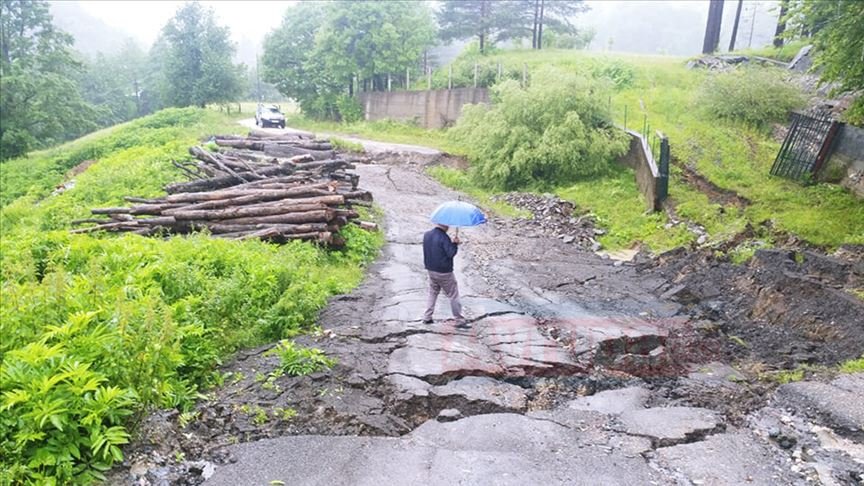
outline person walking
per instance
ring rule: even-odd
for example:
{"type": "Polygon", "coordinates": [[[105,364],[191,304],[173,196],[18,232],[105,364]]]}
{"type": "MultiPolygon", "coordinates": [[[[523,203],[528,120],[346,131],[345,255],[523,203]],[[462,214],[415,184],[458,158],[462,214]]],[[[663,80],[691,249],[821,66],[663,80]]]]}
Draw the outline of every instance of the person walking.
{"type": "Polygon", "coordinates": [[[453,317],[456,321],[456,327],[463,328],[468,327],[462,312],[457,282],[453,270],[453,259],[457,253],[460,242],[458,235],[451,239],[447,232],[450,228],[446,225],[437,224],[434,228],[426,232],[423,239],[424,265],[428,273],[429,285],[427,303],[427,308],[423,317],[423,322],[430,325],[433,321],[433,315],[438,296],[441,291],[449,298],[453,317]]]}

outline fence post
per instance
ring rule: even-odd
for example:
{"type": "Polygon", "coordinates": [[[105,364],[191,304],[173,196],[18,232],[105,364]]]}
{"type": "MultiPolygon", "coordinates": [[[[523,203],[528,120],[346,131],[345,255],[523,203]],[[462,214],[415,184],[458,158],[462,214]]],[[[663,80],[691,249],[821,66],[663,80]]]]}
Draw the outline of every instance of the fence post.
{"type": "Polygon", "coordinates": [[[499,82],[500,82],[502,74],[502,66],[501,62],[498,62],[497,67],[497,76],[496,81],[499,82]]]}
{"type": "Polygon", "coordinates": [[[657,196],[660,203],[667,198],[668,194],[669,170],[670,160],[671,156],[668,138],[663,133],[658,131],[658,134],[660,138],[660,160],[658,165],[659,179],[658,181],[657,196]]]}
{"type": "Polygon", "coordinates": [[[427,66],[427,90],[431,90],[432,72],[432,71],[431,67],[427,66]]]}
{"type": "Polygon", "coordinates": [[[406,68],[406,90],[410,90],[410,68],[406,68]]]}
{"type": "Polygon", "coordinates": [[[448,90],[451,89],[452,89],[452,63],[449,67],[448,74],[448,90]]]}
{"type": "Polygon", "coordinates": [[[387,81],[387,88],[388,92],[391,91],[391,76],[388,72],[387,81]]]}
{"type": "Polygon", "coordinates": [[[478,65],[475,61],[474,66],[474,88],[477,88],[478,84],[478,65]]]}

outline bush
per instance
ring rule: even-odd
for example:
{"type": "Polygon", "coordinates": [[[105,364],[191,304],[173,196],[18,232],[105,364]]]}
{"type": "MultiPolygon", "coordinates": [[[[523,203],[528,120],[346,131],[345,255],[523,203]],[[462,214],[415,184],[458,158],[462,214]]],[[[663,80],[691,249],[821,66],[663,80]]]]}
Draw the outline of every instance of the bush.
{"type": "Polygon", "coordinates": [[[508,81],[496,86],[493,90],[494,103],[491,107],[482,105],[465,106],[462,117],[450,133],[453,138],[466,147],[476,181],[486,187],[509,190],[535,185],[557,185],[606,173],[611,163],[628,149],[625,133],[612,127],[608,117],[608,89],[601,82],[574,74],[551,70],[541,72],[534,84],[523,90],[516,82],[508,81]]]}
{"type": "Polygon", "coordinates": [[[701,88],[697,98],[698,102],[713,116],[741,122],[758,127],[765,127],[770,123],[784,120],[792,110],[799,108],[804,105],[804,98],[796,87],[786,82],[780,72],[773,68],[752,67],[735,70],[709,76],[701,88]]]}

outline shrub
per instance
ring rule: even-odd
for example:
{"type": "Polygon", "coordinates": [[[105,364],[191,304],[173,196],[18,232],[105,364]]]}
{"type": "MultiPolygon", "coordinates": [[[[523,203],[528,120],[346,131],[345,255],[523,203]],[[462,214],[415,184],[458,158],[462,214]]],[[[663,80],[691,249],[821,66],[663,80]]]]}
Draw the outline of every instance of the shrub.
{"type": "Polygon", "coordinates": [[[611,126],[607,112],[608,88],[599,81],[566,72],[547,70],[537,77],[538,81],[525,90],[512,80],[499,84],[493,90],[494,104],[490,107],[482,105],[465,106],[462,117],[450,133],[455,140],[465,146],[472,164],[472,170],[477,182],[487,187],[509,190],[535,185],[556,185],[606,173],[614,158],[624,153],[627,147],[626,135],[611,126]]]}
{"type": "Polygon", "coordinates": [[[269,352],[279,357],[280,361],[280,371],[290,376],[301,376],[313,373],[321,370],[330,368],[336,364],[335,360],[326,356],[321,350],[296,346],[294,342],[289,340],[282,340],[269,352]]]}
{"type": "Polygon", "coordinates": [[[786,82],[780,72],[773,68],[750,67],[712,75],[708,77],[698,93],[697,101],[713,116],[737,121],[758,127],[763,127],[772,122],[784,120],[791,111],[804,105],[804,98],[796,87],[786,82]]]}

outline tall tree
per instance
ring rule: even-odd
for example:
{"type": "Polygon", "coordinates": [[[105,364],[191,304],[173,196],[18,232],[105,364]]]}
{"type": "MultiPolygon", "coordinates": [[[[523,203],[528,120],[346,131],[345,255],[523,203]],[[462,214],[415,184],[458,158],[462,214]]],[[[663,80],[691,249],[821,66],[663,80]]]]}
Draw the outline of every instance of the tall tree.
{"type": "Polygon", "coordinates": [[[242,86],[242,69],[231,62],[235,47],[229,38],[229,31],[227,27],[217,25],[212,9],[202,7],[198,2],[190,2],[181,7],[174,16],[162,30],[162,38],[166,46],[166,56],[164,64],[164,76],[165,80],[163,96],[168,104],[175,106],[185,106],[196,105],[202,107],[209,103],[232,101],[240,94],[242,86]]]}
{"type": "Polygon", "coordinates": [[[263,55],[261,59],[263,79],[275,85],[279,92],[298,101],[303,111],[312,116],[324,116],[328,109],[319,100],[338,95],[341,86],[333,82],[313,54],[316,45],[315,34],[325,24],[325,12],[321,4],[310,2],[303,2],[288,8],[279,27],[266,35],[263,46],[263,55]]]}
{"type": "Polygon", "coordinates": [[[389,2],[361,2],[301,3],[288,9],[280,27],[268,34],[264,42],[263,69],[264,79],[274,84],[284,95],[298,100],[305,113],[319,117],[338,118],[345,115],[353,102],[348,97],[352,92],[355,79],[375,89],[385,89],[387,74],[404,73],[407,68],[416,66],[434,39],[434,26],[430,12],[424,5],[414,2],[393,1],[389,2]]]}
{"type": "Polygon", "coordinates": [[[490,0],[445,0],[437,14],[440,38],[445,41],[459,40],[477,37],[481,53],[485,52],[491,36],[495,35],[511,26],[513,22],[508,21],[512,12],[508,4],[517,2],[494,2],[490,0]]]}
{"type": "Polygon", "coordinates": [[[547,26],[555,30],[558,34],[570,34],[574,35],[578,32],[571,19],[578,14],[589,10],[589,6],[582,0],[529,0],[529,3],[533,3],[534,19],[532,30],[534,41],[531,46],[536,49],[541,49],[544,45],[543,36],[544,26],[547,26]]]}
{"type": "Polygon", "coordinates": [[[0,161],[22,155],[32,148],[48,145],[77,136],[95,128],[95,109],[81,98],[77,78],[83,66],[73,58],[70,50],[73,40],[71,36],[56,29],[53,25],[47,2],[40,0],[1,0],[0,5],[0,122],[0,161]]]}

